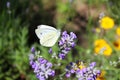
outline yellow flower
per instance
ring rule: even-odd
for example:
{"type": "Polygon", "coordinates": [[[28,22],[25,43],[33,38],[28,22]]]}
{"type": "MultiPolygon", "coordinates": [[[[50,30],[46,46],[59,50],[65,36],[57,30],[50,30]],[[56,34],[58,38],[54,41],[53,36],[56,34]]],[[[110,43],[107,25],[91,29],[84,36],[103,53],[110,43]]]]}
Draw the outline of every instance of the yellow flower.
{"type": "Polygon", "coordinates": [[[114,26],[114,20],[111,18],[107,16],[103,17],[100,21],[100,25],[103,29],[107,30],[113,28],[114,26]]]}
{"type": "Polygon", "coordinates": [[[104,77],[106,73],[105,71],[101,71],[101,74],[95,79],[98,80],[105,80],[105,77],[104,77]]]}
{"type": "Polygon", "coordinates": [[[120,27],[117,27],[116,32],[117,35],[120,36],[120,27]]]}
{"type": "Polygon", "coordinates": [[[120,39],[117,39],[113,44],[116,50],[120,50],[120,39]]]}
{"type": "Polygon", "coordinates": [[[100,54],[101,53],[106,56],[110,56],[112,52],[112,49],[108,43],[103,39],[99,39],[95,41],[94,44],[95,48],[94,49],[95,54],[100,54]]]}

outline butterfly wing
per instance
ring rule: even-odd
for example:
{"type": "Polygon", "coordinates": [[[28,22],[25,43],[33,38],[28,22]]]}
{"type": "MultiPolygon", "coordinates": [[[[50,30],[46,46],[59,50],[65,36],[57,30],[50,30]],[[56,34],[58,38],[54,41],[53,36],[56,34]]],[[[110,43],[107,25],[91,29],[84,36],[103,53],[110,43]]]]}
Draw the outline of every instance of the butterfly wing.
{"type": "Polygon", "coordinates": [[[37,28],[43,29],[47,29],[57,31],[55,28],[47,25],[39,25],[37,28]]]}
{"type": "Polygon", "coordinates": [[[42,25],[38,26],[38,27],[35,31],[36,34],[40,40],[40,43],[42,46],[51,47],[55,44],[58,39],[60,35],[60,30],[56,30],[55,28],[49,26],[43,25],[42,25]]]}

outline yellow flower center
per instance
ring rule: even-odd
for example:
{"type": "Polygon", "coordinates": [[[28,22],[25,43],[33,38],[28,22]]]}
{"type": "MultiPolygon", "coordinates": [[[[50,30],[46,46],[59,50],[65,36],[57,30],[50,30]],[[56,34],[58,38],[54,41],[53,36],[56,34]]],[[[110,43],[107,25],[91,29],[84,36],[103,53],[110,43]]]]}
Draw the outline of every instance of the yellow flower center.
{"type": "Polygon", "coordinates": [[[114,42],[113,43],[113,44],[116,49],[116,50],[120,50],[120,39],[119,39],[114,42]]]}

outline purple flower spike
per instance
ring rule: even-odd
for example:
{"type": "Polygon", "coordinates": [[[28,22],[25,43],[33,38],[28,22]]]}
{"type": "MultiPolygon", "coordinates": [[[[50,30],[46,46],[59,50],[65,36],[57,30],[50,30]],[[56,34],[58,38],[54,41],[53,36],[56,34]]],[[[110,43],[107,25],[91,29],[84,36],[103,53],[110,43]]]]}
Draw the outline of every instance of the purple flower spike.
{"type": "Polygon", "coordinates": [[[32,54],[33,53],[35,53],[35,48],[33,46],[31,49],[32,54]]]}
{"type": "Polygon", "coordinates": [[[51,69],[53,65],[51,65],[53,64],[42,57],[38,57],[40,56],[37,54],[35,54],[36,52],[37,53],[33,47],[31,50],[32,51],[30,52],[35,53],[34,54],[30,54],[29,58],[31,67],[34,69],[34,73],[35,73],[37,78],[40,80],[45,80],[49,78],[49,76],[54,76],[55,74],[55,70],[53,70],[51,69]]]}
{"type": "Polygon", "coordinates": [[[49,51],[50,55],[52,52],[52,48],[50,48],[49,51]]]}
{"type": "Polygon", "coordinates": [[[66,55],[71,49],[72,48],[75,46],[75,42],[73,41],[77,38],[76,35],[72,32],[70,32],[70,36],[68,33],[67,35],[67,31],[64,31],[62,34],[61,40],[59,41],[59,45],[60,49],[59,58],[60,58],[64,59],[66,55]],[[63,56],[63,54],[64,54],[64,55],[63,56]]]}
{"type": "Polygon", "coordinates": [[[7,2],[6,6],[8,7],[6,8],[10,8],[10,2],[7,2]]]}
{"type": "Polygon", "coordinates": [[[31,64],[31,65],[34,70],[34,74],[35,73],[37,78],[40,80],[44,80],[48,79],[48,76],[54,76],[55,75],[55,71],[51,69],[52,67],[52,63],[49,62],[43,58],[39,58],[38,60],[40,61],[34,61],[34,64],[31,64]]]}

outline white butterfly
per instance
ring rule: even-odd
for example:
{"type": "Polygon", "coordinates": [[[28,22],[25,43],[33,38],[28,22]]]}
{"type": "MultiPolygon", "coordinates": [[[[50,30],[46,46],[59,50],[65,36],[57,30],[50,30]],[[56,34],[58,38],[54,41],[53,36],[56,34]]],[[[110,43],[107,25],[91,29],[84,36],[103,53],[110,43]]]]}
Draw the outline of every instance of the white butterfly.
{"type": "Polygon", "coordinates": [[[60,35],[60,30],[58,30],[50,26],[44,25],[40,25],[36,28],[38,29],[35,29],[35,32],[37,36],[40,40],[40,43],[42,46],[51,47],[56,43],[60,35]]]}

